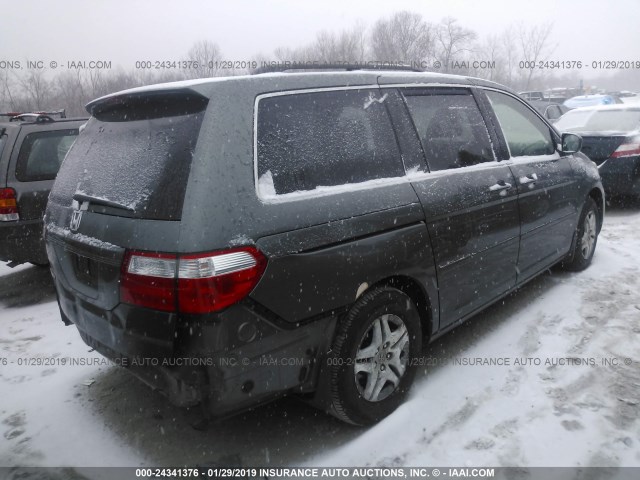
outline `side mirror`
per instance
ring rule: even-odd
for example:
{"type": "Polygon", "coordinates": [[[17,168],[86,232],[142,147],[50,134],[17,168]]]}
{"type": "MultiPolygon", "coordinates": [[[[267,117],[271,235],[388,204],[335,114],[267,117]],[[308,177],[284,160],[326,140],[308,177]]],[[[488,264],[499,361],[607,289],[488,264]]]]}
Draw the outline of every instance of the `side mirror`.
{"type": "Polygon", "coordinates": [[[579,152],[582,146],[582,138],[578,135],[570,133],[563,133],[561,139],[561,153],[568,154],[579,152]]]}

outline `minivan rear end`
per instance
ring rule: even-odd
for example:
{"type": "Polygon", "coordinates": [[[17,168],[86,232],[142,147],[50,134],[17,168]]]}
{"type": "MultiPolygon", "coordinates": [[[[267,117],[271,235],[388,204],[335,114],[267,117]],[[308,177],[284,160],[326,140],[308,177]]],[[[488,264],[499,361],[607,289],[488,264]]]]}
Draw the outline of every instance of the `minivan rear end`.
{"type": "Polygon", "coordinates": [[[206,99],[195,96],[189,101],[176,95],[153,98],[130,97],[94,108],[93,116],[69,153],[52,191],[45,221],[47,251],[56,285],[61,312],[65,322],[74,321],[85,342],[111,359],[127,364],[136,355],[143,366],[172,355],[177,328],[171,288],[163,289],[162,280],[143,285],[121,281],[123,262],[142,242],[160,252],[176,252],[182,204],[192,155],[206,105],[206,99]],[[120,296],[137,288],[138,295],[132,303],[121,303],[120,296]],[[164,302],[162,311],[148,308],[153,296],[156,302],[164,302]],[[167,192],[164,183],[172,183],[172,192],[167,192]]]}
{"type": "MultiPolygon", "coordinates": [[[[193,212],[188,212],[191,224],[187,224],[185,201],[188,188],[207,193],[219,188],[219,177],[212,181],[192,171],[192,163],[207,164],[212,148],[203,146],[219,116],[209,107],[209,97],[196,88],[155,89],[106,97],[87,105],[93,115],[69,153],[50,196],[45,223],[47,248],[63,322],[76,325],[84,342],[117,364],[125,367],[182,407],[205,403],[214,414],[223,414],[273,398],[291,387],[303,391],[313,385],[310,364],[327,322],[319,322],[302,332],[270,320],[269,314],[245,299],[260,280],[268,263],[266,257],[248,238],[240,237],[224,243],[201,233],[193,212]],[[284,357],[297,359],[295,364],[274,370],[273,363],[284,357]],[[269,337],[268,342],[252,342],[269,337]]],[[[210,200],[190,203],[188,209],[212,210],[213,206],[210,200]]],[[[219,221],[219,231],[230,228],[223,221],[219,221]]],[[[243,165],[252,179],[252,164],[243,165]]]]}

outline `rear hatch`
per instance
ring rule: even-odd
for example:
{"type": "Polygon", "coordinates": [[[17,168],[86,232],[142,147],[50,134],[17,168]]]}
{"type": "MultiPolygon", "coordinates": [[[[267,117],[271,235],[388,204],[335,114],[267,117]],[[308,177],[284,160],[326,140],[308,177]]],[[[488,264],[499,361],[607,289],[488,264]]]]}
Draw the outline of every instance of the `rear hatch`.
{"type": "MultiPolygon", "coordinates": [[[[162,251],[176,251],[182,210],[191,164],[208,100],[191,90],[171,91],[164,90],[108,97],[87,105],[92,116],[65,159],[51,193],[45,220],[47,251],[56,283],[63,313],[91,336],[113,347],[108,337],[110,332],[102,322],[122,330],[136,330],[136,318],[127,318],[126,312],[118,311],[120,271],[126,248],[162,251]]],[[[158,340],[170,342],[173,332],[168,329],[158,333],[158,340]]],[[[147,334],[146,327],[138,324],[139,334],[147,334]]]]}
{"type": "Polygon", "coordinates": [[[89,210],[107,214],[142,219],[169,220],[180,220],[184,196],[192,158],[207,102],[205,98],[195,94],[163,92],[112,98],[91,106],[93,115],[67,157],[59,173],[57,182],[51,194],[51,200],[59,205],[70,206],[73,199],[81,203],[85,201],[89,202],[89,210]]]}

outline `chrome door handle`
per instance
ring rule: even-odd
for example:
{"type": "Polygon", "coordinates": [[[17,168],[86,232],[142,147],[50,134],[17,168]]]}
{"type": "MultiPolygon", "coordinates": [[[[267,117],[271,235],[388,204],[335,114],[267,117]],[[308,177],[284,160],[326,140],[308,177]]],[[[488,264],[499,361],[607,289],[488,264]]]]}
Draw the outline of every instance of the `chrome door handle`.
{"type": "Polygon", "coordinates": [[[520,176],[519,181],[521,185],[532,183],[538,180],[537,173],[533,173],[526,176],[521,177],[520,176]]]}
{"type": "Polygon", "coordinates": [[[505,182],[501,180],[502,181],[499,181],[495,184],[489,187],[490,192],[491,191],[496,191],[505,190],[510,188],[513,186],[509,183],[505,182]]]}

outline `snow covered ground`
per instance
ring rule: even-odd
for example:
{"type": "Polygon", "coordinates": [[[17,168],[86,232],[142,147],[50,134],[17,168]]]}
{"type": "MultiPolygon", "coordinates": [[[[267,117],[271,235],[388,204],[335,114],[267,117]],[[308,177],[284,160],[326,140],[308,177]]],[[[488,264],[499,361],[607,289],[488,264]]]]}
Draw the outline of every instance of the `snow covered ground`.
{"type": "Polygon", "coordinates": [[[47,270],[28,266],[0,269],[0,466],[170,466],[228,462],[245,465],[408,466],[640,466],[640,208],[609,208],[592,267],[575,275],[553,270],[426,348],[423,367],[407,402],[394,414],[370,430],[350,427],[295,400],[286,399],[217,423],[204,432],[193,428],[190,417],[117,366],[100,364],[102,357],[85,346],[74,328],[62,325],[47,270]],[[82,358],[87,365],[57,365],[55,360],[65,357],[82,358]],[[54,359],[54,365],[41,365],[37,359],[54,359]],[[501,365],[484,365],[488,360],[501,365]]]}

